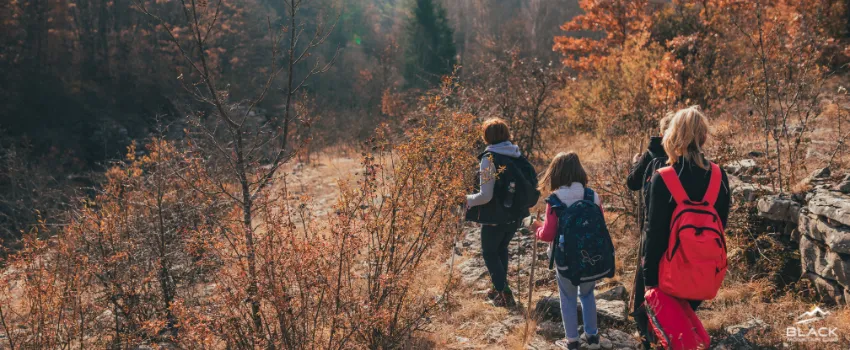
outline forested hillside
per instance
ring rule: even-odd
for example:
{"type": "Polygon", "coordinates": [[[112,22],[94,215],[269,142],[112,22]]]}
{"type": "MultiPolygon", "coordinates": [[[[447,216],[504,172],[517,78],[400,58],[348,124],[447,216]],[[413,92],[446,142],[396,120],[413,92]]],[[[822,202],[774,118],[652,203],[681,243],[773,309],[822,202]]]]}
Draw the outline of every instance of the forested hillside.
{"type": "Polygon", "coordinates": [[[850,131],[850,0],[7,0],[0,3],[0,295],[0,349],[144,348],[251,349],[549,348],[565,334],[546,311],[556,289],[552,273],[544,268],[543,244],[526,235],[511,242],[509,276],[521,305],[509,310],[482,304],[487,272],[480,258],[480,227],[466,223],[460,209],[477,184],[482,120],[501,117],[510,128],[510,139],[540,173],[559,151],[577,151],[600,198],[617,253],[616,275],[599,285],[609,290],[600,321],[617,349],[640,346],[625,310],[638,261],[644,194],[627,189],[626,181],[636,153],[643,152],[665,115],[695,104],[708,116],[711,131],[704,155],[725,168],[732,200],[726,236],[729,270],[720,293],[698,311],[712,338],[712,348],[779,348],[787,345],[786,328],[815,303],[831,311],[825,325],[843,330],[830,344],[790,344],[802,348],[840,348],[850,343],[850,248],[850,149],[846,146],[850,131]]]}

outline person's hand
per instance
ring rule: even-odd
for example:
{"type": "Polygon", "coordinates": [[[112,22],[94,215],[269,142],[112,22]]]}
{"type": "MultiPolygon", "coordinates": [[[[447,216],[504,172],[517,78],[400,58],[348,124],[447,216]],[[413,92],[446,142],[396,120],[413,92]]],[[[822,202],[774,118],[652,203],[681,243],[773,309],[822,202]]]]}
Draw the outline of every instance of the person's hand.
{"type": "Polygon", "coordinates": [[[531,224],[530,229],[533,231],[537,231],[541,226],[542,228],[543,224],[541,221],[537,220],[536,220],[531,224]]]}
{"type": "Polygon", "coordinates": [[[636,153],[633,157],[632,161],[633,163],[637,163],[640,158],[641,154],[640,153],[636,153]]]}

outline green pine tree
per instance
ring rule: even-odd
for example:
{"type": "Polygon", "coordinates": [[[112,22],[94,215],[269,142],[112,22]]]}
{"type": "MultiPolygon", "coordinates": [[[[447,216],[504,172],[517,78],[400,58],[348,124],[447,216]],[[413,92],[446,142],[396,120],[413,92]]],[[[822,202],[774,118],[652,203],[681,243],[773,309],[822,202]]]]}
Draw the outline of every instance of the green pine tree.
{"type": "Polygon", "coordinates": [[[405,52],[405,63],[404,76],[409,87],[432,87],[439,84],[441,77],[452,73],[456,60],[456,49],[453,40],[453,31],[448,22],[445,9],[435,0],[414,0],[413,16],[408,24],[408,34],[405,52]]]}

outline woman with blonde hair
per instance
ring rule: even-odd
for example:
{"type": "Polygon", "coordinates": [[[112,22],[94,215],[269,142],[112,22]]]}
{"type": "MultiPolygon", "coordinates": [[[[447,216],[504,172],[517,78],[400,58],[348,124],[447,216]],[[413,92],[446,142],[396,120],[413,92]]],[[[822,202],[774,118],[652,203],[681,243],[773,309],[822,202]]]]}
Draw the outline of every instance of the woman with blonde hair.
{"type": "MultiPolygon", "coordinates": [[[[706,197],[714,168],[721,173],[721,183],[713,206],[724,228],[727,222],[730,204],[730,194],[727,175],[718,167],[714,167],[706,158],[704,151],[709,134],[708,120],[697,105],[677,111],[673,116],[661,142],[668,157],[667,165],[674,170],[683,189],[689,199],[713,198],[714,193],[706,197]]],[[[672,216],[677,205],[673,195],[659,172],[655,172],[650,181],[647,220],[643,253],[640,262],[646,291],[659,286],[659,264],[667,251],[671,230],[672,216]]],[[[643,336],[647,336],[646,327],[646,315],[640,310],[634,315],[643,336]]],[[[699,306],[701,300],[689,300],[694,309],[699,306]]],[[[648,346],[649,342],[645,341],[643,345],[648,346]]]]}

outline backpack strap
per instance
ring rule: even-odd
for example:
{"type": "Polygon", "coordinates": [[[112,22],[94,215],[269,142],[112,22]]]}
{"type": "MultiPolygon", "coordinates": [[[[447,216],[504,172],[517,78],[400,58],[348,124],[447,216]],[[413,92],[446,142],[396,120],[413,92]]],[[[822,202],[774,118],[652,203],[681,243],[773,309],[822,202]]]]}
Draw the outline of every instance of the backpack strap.
{"type": "Polygon", "coordinates": [[[681,183],[681,182],[675,170],[672,166],[668,166],[657,170],[661,177],[677,204],[680,205],[689,200],[689,198],[681,183]]]}
{"type": "Polygon", "coordinates": [[[703,201],[708,203],[709,206],[714,206],[715,203],[719,195],[722,180],[722,176],[721,171],[718,165],[712,162],[711,165],[711,172],[709,184],[703,199],[703,201]]]}
{"type": "Polygon", "coordinates": [[[556,194],[552,193],[545,201],[554,209],[554,208],[563,207],[564,203],[558,198],[556,194]]]}
{"type": "Polygon", "coordinates": [[[584,190],[584,200],[586,201],[590,201],[591,203],[595,203],[595,197],[594,192],[592,189],[585,187],[584,190]]]}

